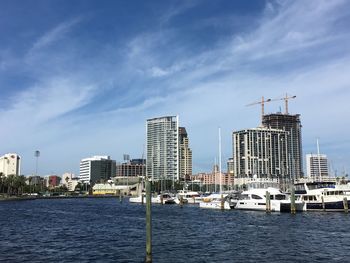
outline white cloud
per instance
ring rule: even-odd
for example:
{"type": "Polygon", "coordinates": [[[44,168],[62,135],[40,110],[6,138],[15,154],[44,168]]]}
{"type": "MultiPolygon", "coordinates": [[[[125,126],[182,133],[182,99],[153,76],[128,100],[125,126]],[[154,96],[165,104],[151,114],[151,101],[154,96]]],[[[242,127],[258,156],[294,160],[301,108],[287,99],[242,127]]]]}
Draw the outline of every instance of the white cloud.
{"type": "Polygon", "coordinates": [[[33,45],[29,53],[31,53],[46,47],[53,43],[54,43],[63,38],[64,38],[67,33],[76,25],[81,22],[82,19],[79,17],[69,20],[70,21],[65,21],[54,27],[54,28],[47,32],[38,39],[33,45]]]}

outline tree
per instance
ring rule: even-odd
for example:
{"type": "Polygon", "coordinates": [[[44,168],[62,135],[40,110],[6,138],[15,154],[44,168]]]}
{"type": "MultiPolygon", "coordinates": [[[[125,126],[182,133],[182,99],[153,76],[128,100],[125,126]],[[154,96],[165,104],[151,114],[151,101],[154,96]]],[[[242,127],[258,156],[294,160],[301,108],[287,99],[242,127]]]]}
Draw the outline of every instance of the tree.
{"type": "Polygon", "coordinates": [[[4,175],[1,171],[0,174],[0,193],[3,193],[4,191],[5,176],[4,175]]]}

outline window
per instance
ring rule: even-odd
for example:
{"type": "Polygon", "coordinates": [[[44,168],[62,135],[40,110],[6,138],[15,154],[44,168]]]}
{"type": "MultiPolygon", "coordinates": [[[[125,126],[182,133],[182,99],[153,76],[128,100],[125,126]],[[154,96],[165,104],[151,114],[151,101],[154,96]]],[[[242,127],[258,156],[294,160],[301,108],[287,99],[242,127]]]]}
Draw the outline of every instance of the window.
{"type": "Polygon", "coordinates": [[[261,199],[263,198],[257,195],[253,194],[251,195],[252,199],[261,199]]]}

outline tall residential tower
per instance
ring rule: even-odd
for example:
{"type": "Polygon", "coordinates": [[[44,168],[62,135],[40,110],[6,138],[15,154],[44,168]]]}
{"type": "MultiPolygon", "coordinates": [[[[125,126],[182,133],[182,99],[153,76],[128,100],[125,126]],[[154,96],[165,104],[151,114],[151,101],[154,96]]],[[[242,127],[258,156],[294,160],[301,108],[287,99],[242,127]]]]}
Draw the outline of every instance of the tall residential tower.
{"type": "Polygon", "coordinates": [[[185,128],[186,127],[179,127],[179,177],[182,179],[186,177],[187,176],[191,176],[192,174],[192,151],[189,147],[189,140],[187,132],[185,128]]]}
{"type": "Polygon", "coordinates": [[[153,180],[172,180],[173,182],[178,181],[180,177],[179,168],[179,138],[178,131],[179,133],[178,116],[166,116],[156,118],[148,119],[146,123],[147,145],[147,176],[153,180]]]}

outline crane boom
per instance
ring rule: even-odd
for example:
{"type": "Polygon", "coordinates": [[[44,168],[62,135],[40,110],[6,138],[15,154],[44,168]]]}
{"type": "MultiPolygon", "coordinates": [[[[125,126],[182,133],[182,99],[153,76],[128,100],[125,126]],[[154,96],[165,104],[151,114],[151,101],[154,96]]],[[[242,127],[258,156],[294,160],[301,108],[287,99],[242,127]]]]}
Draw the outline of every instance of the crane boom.
{"type": "Polygon", "coordinates": [[[286,96],[282,98],[274,99],[270,100],[272,101],[283,100],[285,101],[285,113],[287,116],[288,112],[288,101],[289,99],[293,99],[297,97],[295,95],[293,96],[288,96],[287,92],[286,95],[286,96]]]}
{"type": "Polygon", "coordinates": [[[266,102],[270,102],[272,100],[270,99],[265,100],[264,97],[265,96],[262,96],[261,101],[259,101],[252,103],[246,105],[246,106],[250,106],[254,105],[261,104],[261,121],[263,120],[264,112],[264,106],[266,102]]]}

